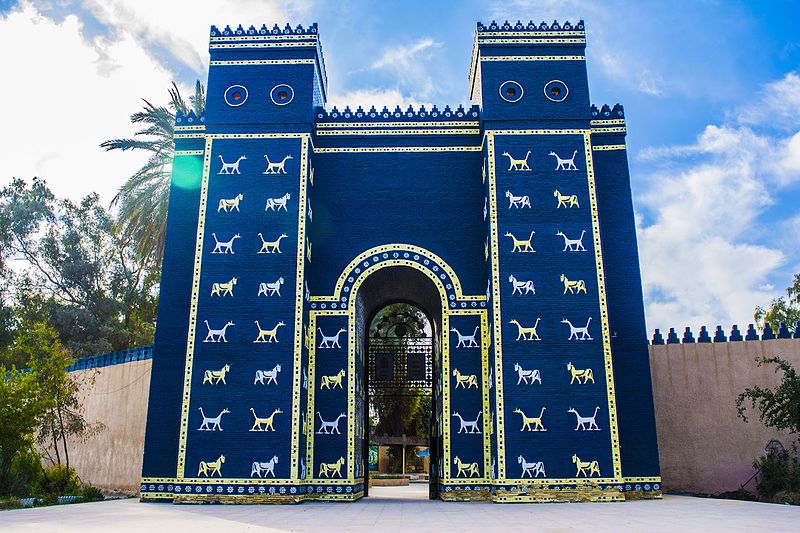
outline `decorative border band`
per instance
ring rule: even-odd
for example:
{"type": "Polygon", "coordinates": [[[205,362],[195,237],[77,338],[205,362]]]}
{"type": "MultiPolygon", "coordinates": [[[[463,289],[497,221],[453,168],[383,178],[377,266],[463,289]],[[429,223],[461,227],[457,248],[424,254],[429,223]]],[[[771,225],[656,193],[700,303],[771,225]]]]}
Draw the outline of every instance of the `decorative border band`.
{"type": "Polygon", "coordinates": [[[321,122],[314,124],[318,128],[359,128],[388,127],[392,128],[411,127],[443,127],[447,128],[458,127],[465,127],[480,128],[480,121],[437,122],[387,122],[321,122]]]}
{"type": "Polygon", "coordinates": [[[451,152],[474,151],[481,151],[482,147],[478,145],[473,146],[441,146],[419,147],[326,147],[314,148],[314,153],[403,153],[426,152],[451,152]]]}
{"type": "Polygon", "coordinates": [[[557,56],[553,55],[531,56],[486,56],[480,55],[480,61],[558,61],[562,60],[577,61],[584,61],[586,56],[576,55],[571,55],[557,56]]]}
{"type": "Polygon", "coordinates": [[[626,133],[626,127],[622,126],[623,127],[618,127],[592,128],[591,131],[593,133],[626,133]]]}
{"type": "Polygon", "coordinates": [[[316,136],[344,136],[348,135],[352,136],[401,135],[480,135],[480,129],[474,129],[418,129],[364,130],[347,130],[317,131],[316,136]]]}
{"type": "Polygon", "coordinates": [[[622,144],[618,144],[616,145],[597,145],[592,147],[592,151],[605,151],[622,150],[626,150],[626,145],[622,144]]]}
{"type": "Polygon", "coordinates": [[[258,65],[280,65],[303,64],[316,64],[316,59],[262,59],[260,60],[213,60],[209,62],[210,66],[235,66],[258,65]]]}

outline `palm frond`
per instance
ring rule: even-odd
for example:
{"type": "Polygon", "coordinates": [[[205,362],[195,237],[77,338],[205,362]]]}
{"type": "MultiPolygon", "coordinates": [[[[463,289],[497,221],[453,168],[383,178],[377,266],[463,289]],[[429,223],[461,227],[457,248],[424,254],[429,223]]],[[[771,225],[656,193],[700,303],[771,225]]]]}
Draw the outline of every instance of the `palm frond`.
{"type": "Polygon", "coordinates": [[[190,97],[190,102],[194,111],[196,115],[200,116],[203,112],[205,108],[206,103],[206,99],[205,88],[198,79],[195,86],[195,94],[190,97]]]}
{"type": "Polygon", "coordinates": [[[107,151],[116,150],[139,150],[150,153],[146,163],[131,176],[119,189],[111,204],[118,207],[117,224],[120,231],[134,242],[137,253],[141,258],[151,258],[159,265],[163,255],[170,181],[174,151],[173,139],[175,115],[177,111],[187,115],[190,109],[198,115],[203,113],[206,101],[205,89],[198,79],[194,93],[189,99],[190,107],[183,98],[175,82],[168,90],[170,100],[167,106],[158,106],[145,99],[143,108],[130,116],[131,123],[144,125],[142,129],[136,132],[133,139],[123,138],[106,140],[99,146],[107,151]]]}
{"type": "Polygon", "coordinates": [[[154,141],[145,141],[133,139],[112,139],[103,142],[99,145],[107,151],[115,150],[119,150],[123,151],[135,149],[147,150],[149,151],[153,150],[154,145],[154,141]]]}

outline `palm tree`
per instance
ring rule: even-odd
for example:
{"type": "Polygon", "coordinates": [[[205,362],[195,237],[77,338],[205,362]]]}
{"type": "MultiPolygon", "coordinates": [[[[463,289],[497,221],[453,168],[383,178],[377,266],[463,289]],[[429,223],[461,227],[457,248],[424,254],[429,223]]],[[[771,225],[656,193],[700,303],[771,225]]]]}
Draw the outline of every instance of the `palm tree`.
{"type": "Polygon", "coordinates": [[[185,115],[191,110],[199,116],[205,108],[205,87],[197,80],[194,95],[189,97],[189,104],[184,100],[174,82],[169,90],[170,101],[167,107],[156,106],[144,99],[144,109],[131,115],[131,123],[144,124],[145,128],[135,133],[133,139],[113,139],[103,142],[100,146],[106,150],[142,150],[150,154],[146,163],[122,185],[110,205],[119,207],[117,224],[119,229],[135,243],[136,252],[142,260],[151,260],[157,269],[163,257],[170,180],[174,150],[173,142],[175,115],[178,110],[185,115]]]}

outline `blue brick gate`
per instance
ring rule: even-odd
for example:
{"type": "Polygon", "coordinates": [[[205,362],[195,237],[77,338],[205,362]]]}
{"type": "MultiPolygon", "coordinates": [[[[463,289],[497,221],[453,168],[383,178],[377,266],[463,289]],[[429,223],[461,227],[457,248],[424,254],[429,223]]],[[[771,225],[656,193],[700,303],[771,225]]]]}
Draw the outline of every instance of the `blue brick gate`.
{"type": "Polygon", "coordinates": [[[590,107],[583,24],[495,24],[477,26],[470,77],[471,108],[325,109],[327,80],[317,27],[211,29],[207,108],[203,117],[179,115],[148,416],[141,499],[183,502],[255,502],[359,499],[365,491],[365,340],[369,317],[389,301],[410,301],[434,320],[438,494],[442,499],[498,501],[608,501],[661,495],[641,285],[625,144],[626,128],[622,106],[590,107]]]}

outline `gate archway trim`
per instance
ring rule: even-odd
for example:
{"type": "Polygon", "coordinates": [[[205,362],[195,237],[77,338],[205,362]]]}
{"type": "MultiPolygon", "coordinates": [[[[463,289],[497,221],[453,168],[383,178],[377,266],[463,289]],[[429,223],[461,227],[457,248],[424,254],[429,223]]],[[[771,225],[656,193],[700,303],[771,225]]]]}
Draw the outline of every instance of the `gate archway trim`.
{"type": "Polygon", "coordinates": [[[392,266],[405,266],[413,268],[423,273],[435,282],[446,299],[443,303],[443,309],[486,309],[487,295],[465,295],[460,281],[454,269],[438,255],[424,248],[409,244],[395,243],[377,246],[366,250],[353,259],[343,270],[337,280],[332,296],[310,296],[311,309],[346,309],[349,305],[354,289],[364,277],[376,270],[392,266]]]}

